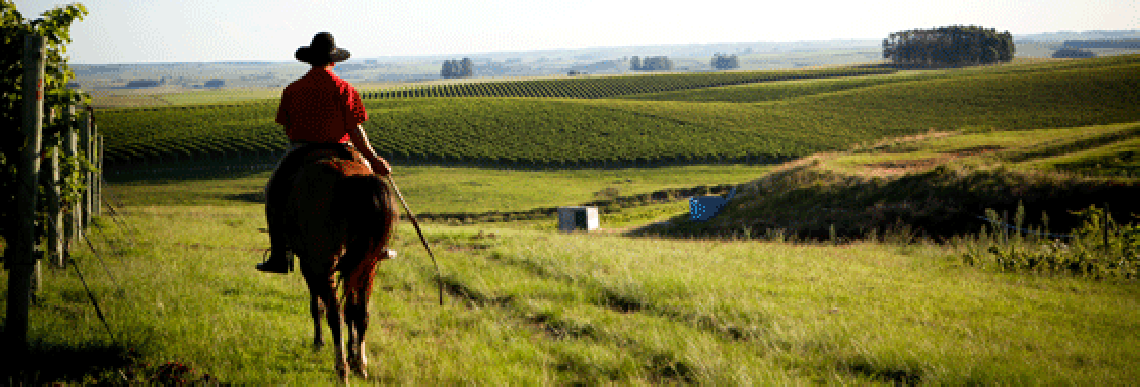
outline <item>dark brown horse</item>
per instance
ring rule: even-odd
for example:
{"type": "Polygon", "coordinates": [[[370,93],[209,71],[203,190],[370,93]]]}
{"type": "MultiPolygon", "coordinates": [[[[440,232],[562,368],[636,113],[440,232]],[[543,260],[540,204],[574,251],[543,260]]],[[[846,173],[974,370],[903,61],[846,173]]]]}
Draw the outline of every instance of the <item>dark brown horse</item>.
{"type": "Polygon", "coordinates": [[[366,377],[366,352],[364,339],[368,323],[368,304],[375,269],[380,260],[388,258],[388,245],[398,217],[393,191],[385,182],[368,170],[359,154],[353,151],[353,161],[331,157],[337,152],[315,151],[308,156],[305,164],[294,177],[292,190],[284,216],[290,226],[286,239],[290,248],[298,258],[300,269],[311,293],[310,307],[314,324],[314,347],[322,347],[321,315],[326,314],[335,349],[335,367],[341,380],[347,382],[345,345],[341,336],[342,316],[347,327],[347,363],[359,376],[366,377]],[[337,287],[343,290],[342,298],[337,297],[337,287]]]}

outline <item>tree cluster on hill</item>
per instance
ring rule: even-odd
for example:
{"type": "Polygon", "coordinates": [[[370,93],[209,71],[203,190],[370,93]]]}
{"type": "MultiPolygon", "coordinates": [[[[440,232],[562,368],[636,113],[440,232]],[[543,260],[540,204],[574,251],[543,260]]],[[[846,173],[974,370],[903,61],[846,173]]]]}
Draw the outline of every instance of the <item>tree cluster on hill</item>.
{"type": "Polygon", "coordinates": [[[647,57],[642,60],[636,56],[630,57],[630,69],[640,71],[671,70],[673,69],[673,62],[668,57],[664,56],[647,57]]]}
{"type": "Polygon", "coordinates": [[[1015,50],[1012,36],[1008,31],[999,33],[992,28],[972,26],[953,26],[930,29],[916,29],[891,33],[883,42],[883,59],[890,59],[897,64],[924,65],[950,65],[983,64],[1012,61],[1015,50]]]}
{"type": "Polygon", "coordinates": [[[1135,49],[1140,48],[1140,39],[1118,39],[1114,40],[1065,40],[1063,47],[1067,49],[1094,48],[1106,48],[1129,49],[1135,49]]]}
{"type": "Polygon", "coordinates": [[[129,83],[123,87],[127,88],[148,88],[161,86],[165,84],[165,79],[160,80],[135,80],[128,82],[129,83]]]}
{"type": "Polygon", "coordinates": [[[473,61],[469,58],[464,58],[461,60],[445,60],[441,70],[441,76],[447,79],[452,79],[456,78],[469,77],[473,75],[473,61]]]}
{"type": "Polygon", "coordinates": [[[727,69],[740,68],[738,60],[737,55],[734,54],[730,56],[716,53],[710,62],[710,65],[715,69],[721,69],[719,70],[727,69]]]}
{"type": "Polygon", "coordinates": [[[1054,52],[1052,56],[1054,58],[1092,58],[1097,56],[1095,53],[1087,50],[1076,48],[1062,48],[1054,52]]]}

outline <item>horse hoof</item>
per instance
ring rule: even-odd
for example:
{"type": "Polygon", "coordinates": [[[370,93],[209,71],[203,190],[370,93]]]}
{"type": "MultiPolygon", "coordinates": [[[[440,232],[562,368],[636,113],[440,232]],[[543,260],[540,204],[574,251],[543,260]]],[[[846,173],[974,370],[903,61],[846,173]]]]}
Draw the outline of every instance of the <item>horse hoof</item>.
{"type": "Polygon", "coordinates": [[[342,382],[343,384],[347,385],[348,383],[348,373],[345,366],[343,364],[339,365],[338,365],[336,370],[339,378],[342,382]]]}
{"type": "Polygon", "coordinates": [[[355,374],[362,378],[367,378],[367,374],[366,365],[360,358],[349,361],[350,368],[352,369],[355,374]]]}

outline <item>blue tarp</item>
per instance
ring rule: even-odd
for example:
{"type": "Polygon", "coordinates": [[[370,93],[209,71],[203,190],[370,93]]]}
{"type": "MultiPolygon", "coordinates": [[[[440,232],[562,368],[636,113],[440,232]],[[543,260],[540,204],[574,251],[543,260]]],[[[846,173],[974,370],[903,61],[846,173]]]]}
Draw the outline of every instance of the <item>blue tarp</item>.
{"type": "Polygon", "coordinates": [[[735,187],[727,196],[700,196],[690,198],[690,215],[692,220],[699,221],[705,221],[717,215],[726,203],[734,197],[735,193],[735,187]]]}

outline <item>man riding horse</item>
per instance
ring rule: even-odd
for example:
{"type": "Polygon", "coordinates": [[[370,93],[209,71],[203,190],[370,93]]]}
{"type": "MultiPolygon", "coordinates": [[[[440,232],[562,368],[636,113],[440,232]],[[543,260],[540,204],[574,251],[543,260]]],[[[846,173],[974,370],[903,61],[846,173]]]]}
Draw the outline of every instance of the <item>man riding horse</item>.
{"type": "Polygon", "coordinates": [[[336,63],[350,58],[349,52],[335,46],[332,35],[326,31],[315,35],[310,45],[299,48],[295,53],[295,58],[312,66],[308,73],[284,89],[275,121],[283,127],[291,142],[289,149],[269,179],[265,190],[266,202],[266,215],[271,247],[268,259],[256,266],[259,271],[285,274],[292,270],[293,263],[283,233],[287,226],[281,224],[284,219],[283,207],[287,204],[293,176],[305,163],[311,153],[317,151],[335,152],[340,158],[350,160],[363,156],[372,172],[385,177],[391,173],[390,165],[375,153],[361,124],[368,118],[360,96],[354,87],[331,71],[336,63]]]}

